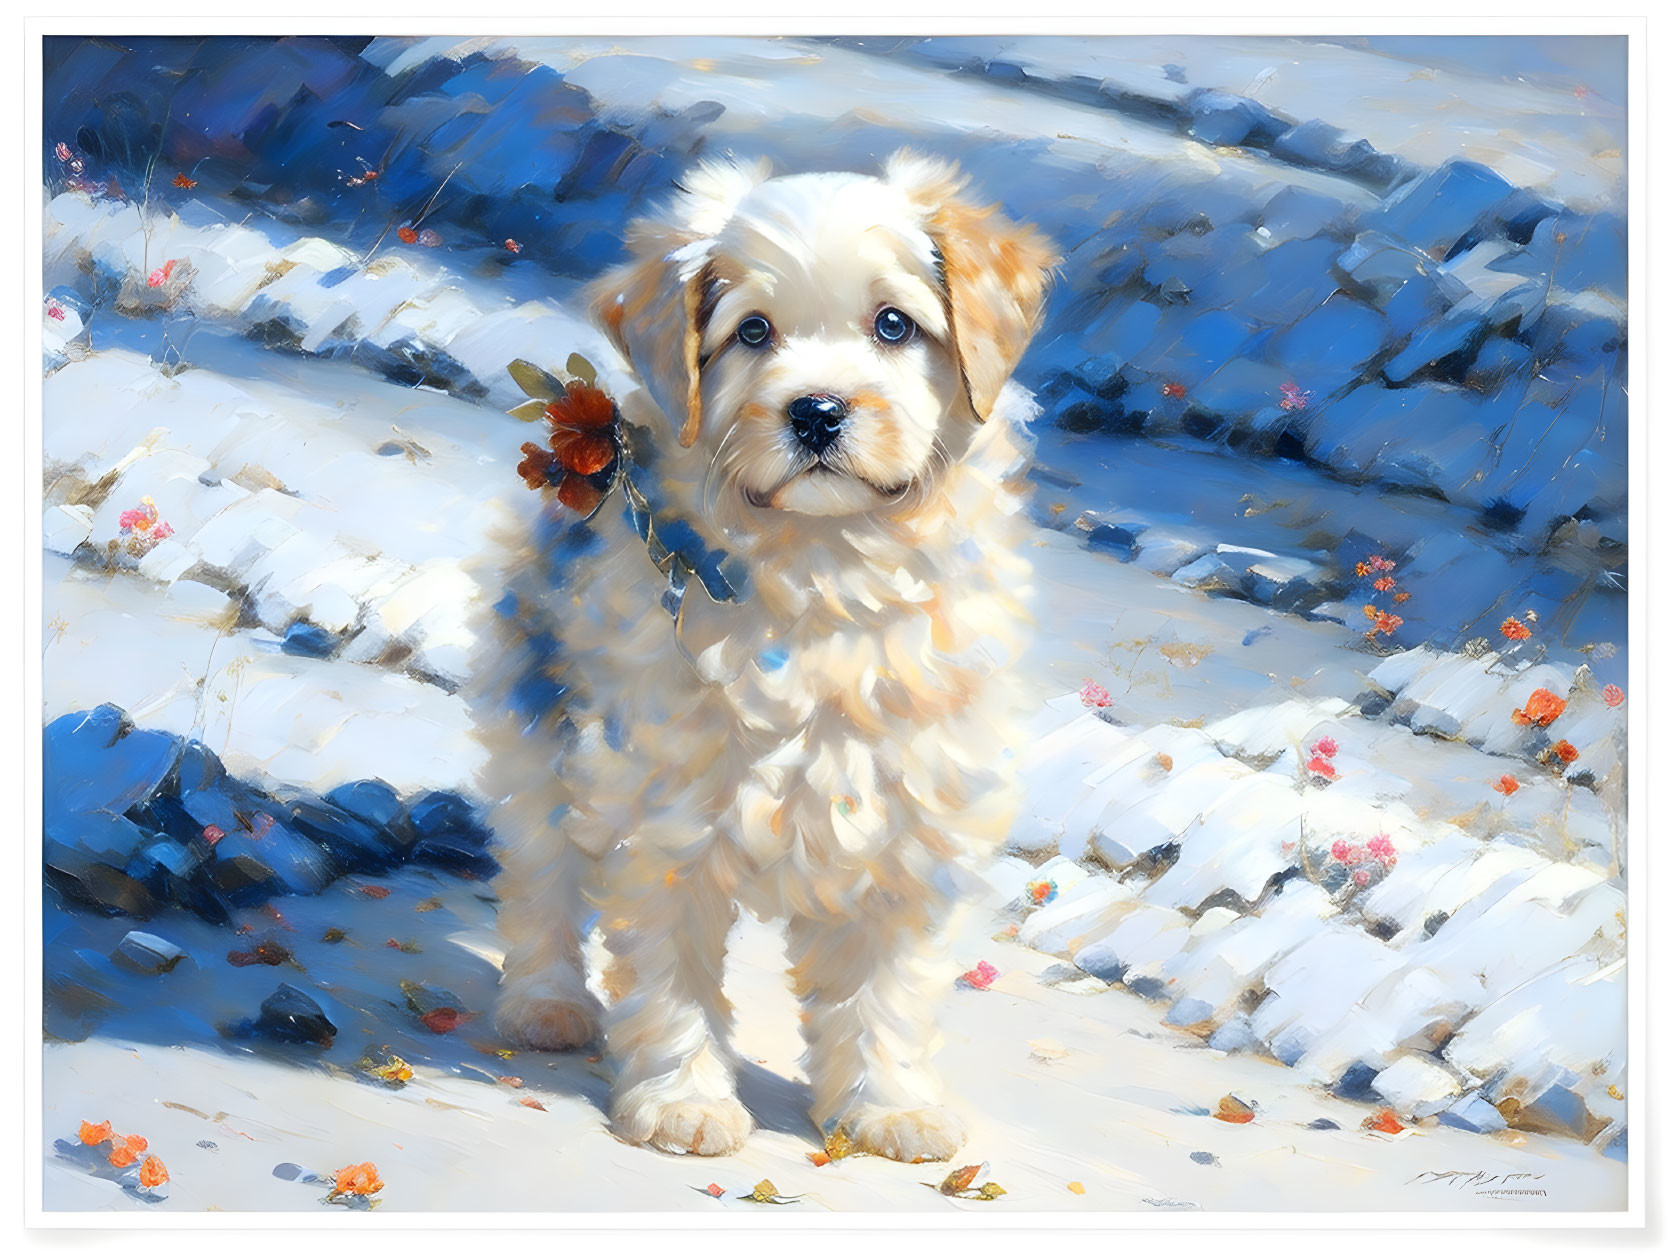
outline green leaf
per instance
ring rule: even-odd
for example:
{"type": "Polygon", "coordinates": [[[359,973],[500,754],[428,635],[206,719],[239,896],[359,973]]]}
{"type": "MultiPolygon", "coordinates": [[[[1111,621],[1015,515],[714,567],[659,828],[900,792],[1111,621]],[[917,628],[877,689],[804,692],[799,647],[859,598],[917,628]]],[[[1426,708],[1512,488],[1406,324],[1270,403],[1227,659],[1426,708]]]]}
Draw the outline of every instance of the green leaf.
{"type": "Polygon", "coordinates": [[[542,400],[550,400],[563,395],[565,391],[563,384],[545,370],[524,359],[516,359],[506,368],[518,386],[530,397],[542,400]]]}
{"type": "Polygon", "coordinates": [[[584,357],[578,353],[572,353],[567,360],[565,367],[566,373],[589,387],[596,387],[596,368],[584,357]]]}
{"type": "Polygon", "coordinates": [[[508,411],[509,414],[525,422],[531,422],[539,420],[545,413],[548,402],[540,399],[533,399],[520,404],[508,411]]]}

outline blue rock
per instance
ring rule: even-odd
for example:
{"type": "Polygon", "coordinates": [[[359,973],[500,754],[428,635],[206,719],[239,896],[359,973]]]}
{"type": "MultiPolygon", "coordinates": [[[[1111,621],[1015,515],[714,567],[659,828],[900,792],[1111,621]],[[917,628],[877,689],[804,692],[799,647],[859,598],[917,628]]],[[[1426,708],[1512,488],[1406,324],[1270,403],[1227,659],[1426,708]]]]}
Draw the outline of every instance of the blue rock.
{"type": "Polygon", "coordinates": [[[1626,224],[1619,216],[1608,214],[1586,216],[1565,212],[1541,223],[1534,236],[1550,230],[1554,256],[1553,275],[1557,288],[1578,292],[1594,288],[1619,298],[1626,295],[1628,247],[1626,224]]]}
{"type": "Polygon", "coordinates": [[[1403,239],[1418,249],[1437,257],[1448,253],[1481,217],[1511,196],[1513,186],[1485,166],[1472,161],[1452,161],[1387,197],[1382,207],[1364,219],[1362,225],[1403,239]]]}
{"type": "Polygon", "coordinates": [[[329,802],[304,799],[289,804],[288,823],[327,853],[336,867],[345,872],[385,870],[402,861],[408,848],[389,833],[329,802]]]}
{"type": "Polygon", "coordinates": [[[214,881],[232,901],[245,905],[260,901],[274,893],[310,895],[320,892],[338,872],[327,852],[277,821],[266,828],[260,812],[253,821],[261,835],[246,831],[231,831],[215,845],[211,871],[214,881]]]}
{"type": "Polygon", "coordinates": [[[1382,348],[1388,335],[1387,321],[1372,308],[1339,292],[1291,327],[1275,336],[1268,350],[1269,359],[1286,370],[1305,389],[1319,393],[1330,391],[1355,376],[1382,348]]]}
{"type": "Polygon", "coordinates": [[[1093,526],[1087,534],[1086,544],[1089,549],[1112,554],[1123,562],[1131,561],[1135,553],[1136,535],[1127,528],[1100,523],[1093,526]]]}
{"type": "Polygon", "coordinates": [[[419,839],[413,846],[410,858],[417,863],[441,867],[482,879],[489,879],[499,873],[499,864],[485,851],[483,843],[475,837],[454,833],[419,839]]]}
{"type": "Polygon", "coordinates": [[[1626,333],[1621,321],[1610,313],[1569,303],[1548,305],[1526,335],[1534,354],[1543,364],[1558,358],[1572,365],[1575,374],[1584,375],[1615,358],[1626,345],[1626,333]]]}
{"type": "Polygon", "coordinates": [[[1240,1012],[1218,1027],[1209,1038],[1207,1044],[1213,1049],[1225,1052],[1250,1051],[1259,1048],[1260,1042],[1248,1015],[1240,1012]]]}
{"type": "Polygon", "coordinates": [[[402,809],[399,797],[394,789],[383,780],[373,779],[352,782],[337,786],[326,794],[325,801],[380,829],[390,829],[395,825],[402,809]]]}
{"type": "Polygon", "coordinates": [[[1247,341],[1255,328],[1251,323],[1223,310],[1212,310],[1197,316],[1172,322],[1177,331],[1170,335],[1171,328],[1160,332],[1140,355],[1136,357],[1133,364],[1150,373],[1175,377],[1189,385],[1205,379],[1232,358],[1247,341]]]}
{"type": "Polygon", "coordinates": [[[1254,266],[1248,290],[1237,299],[1234,307],[1238,313],[1252,321],[1271,326],[1285,326],[1317,307],[1331,295],[1340,284],[1331,269],[1341,246],[1327,235],[1314,238],[1292,240],[1268,249],[1254,266]]]}
{"type": "Polygon", "coordinates": [[[1532,1101],[1524,1102],[1515,1110],[1514,1117],[1518,1128],[1569,1136],[1587,1140],[1596,1134],[1597,1126],[1604,1122],[1589,1112],[1583,1099],[1564,1084],[1558,1083],[1550,1086],[1532,1101]]]}
{"type": "Polygon", "coordinates": [[[407,811],[407,820],[416,838],[421,841],[441,837],[454,837],[474,843],[478,850],[487,844],[489,835],[476,807],[458,794],[447,791],[432,791],[415,800],[407,811]]]}
{"type": "Polygon", "coordinates": [[[43,829],[47,840],[76,850],[113,868],[123,868],[146,840],[146,832],[130,819],[102,811],[94,811],[79,813],[54,810],[45,814],[43,829]]]}
{"type": "Polygon", "coordinates": [[[165,782],[162,791],[176,795],[207,788],[226,776],[226,771],[218,756],[199,740],[191,739],[186,742],[174,771],[165,782]]]}
{"type": "MultiPolygon", "coordinates": [[[[1527,244],[1540,223],[1558,213],[1560,208],[1526,189],[1517,188],[1491,209],[1486,219],[1505,237],[1518,244],[1527,244]]],[[[1489,228],[1483,223],[1476,228],[1485,236],[1489,228]]]]}
{"type": "Polygon", "coordinates": [[[1440,1124],[1474,1133],[1493,1133],[1504,1129],[1508,1126],[1499,1111],[1478,1093],[1470,1093],[1460,1098],[1437,1116],[1440,1124]]]}
{"type": "Polygon", "coordinates": [[[259,1018],[247,1027],[257,1035],[282,1043],[331,1046],[338,1028],[314,998],[292,985],[283,984],[261,1004],[259,1018]]]}
{"type": "Polygon", "coordinates": [[[1487,339],[1475,356],[1465,377],[1465,384],[1476,391],[1487,392],[1499,387],[1510,376],[1530,368],[1533,360],[1533,353],[1517,340],[1495,336],[1487,339]]]}
{"type": "Polygon", "coordinates": [[[1340,129],[1318,120],[1311,120],[1288,129],[1274,139],[1271,146],[1272,155],[1295,165],[1339,173],[1376,187],[1388,186],[1404,169],[1404,164],[1396,157],[1378,152],[1365,139],[1351,140],[1340,129]]]}
{"type": "Polygon", "coordinates": [[[1628,1159],[1628,1132],[1627,1128],[1622,1128],[1605,1146],[1602,1153],[1607,1157],[1622,1163],[1626,1163],[1628,1159]]]}
{"type": "Polygon", "coordinates": [[[1293,240],[1307,239],[1342,225],[1347,216],[1347,210],[1341,202],[1324,194],[1290,185],[1272,197],[1260,211],[1258,226],[1266,231],[1268,241],[1274,245],[1293,240]]]}
{"type": "Polygon", "coordinates": [[[107,914],[122,914],[145,919],[159,908],[158,900],[145,885],[117,869],[57,841],[48,840],[43,843],[43,867],[47,884],[70,901],[93,907],[107,914]]]}
{"type": "Polygon", "coordinates": [[[1178,1027],[1187,1027],[1212,1019],[1215,1007],[1203,1000],[1187,996],[1179,999],[1172,1005],[1164,1019],[1165,1023],[1178,1027]]]}
{"type": "Polygon", "coordinates": [[[1339,1097],[1354,1101],[1375,1101],[1379,1096],[1373,1085],[1373,1081],[1378,1074],[1378,1069],[1362,1062],[1356,1062],[1347,1069],[1332,1087],[1332,1093],[1339,1097]]]}
{"type": "Polygon", "coordinates": [[[1093,942],[1082,949],[1075,957],[1075,964],[1084,971],[1111,984],[1120,983],[1126,968],[1118,959],[1112,947],[1106,942],[1093,942]]]}
{"type": "Polygon", "coordinates": [[[1392,384],[1406,383],[1420,373],[1432,374],[1443,369],[1447,378],[1462,379],[1474,354],[1486,336],[1486,320],[1481,313],[1455,313],[1414,334],[1406,346],[1383,366],[1383,377],[1392,384]]]}
{"type": "Polygon", "coordinates": [[[1339,1130],[1341,1126],[1336,1122],[1327,1118],[1321,1117],[1310,1121],[1306,1127],[1316,1130],[1339,1130]]]}
{"type": "Polygon", "coordinates": [[[1185,102],[1185,108],[1192,118],[1186,133],[1211,145],[1266,147],[1289,127],[1291,123],[1279,119],[1255,100],[1212,89],[1200,89],[1191,93],[1185,102]]]}
{"type": "Polygon", "coordinates": [[[1380,305],[1414,278],[1422,277],[1436,283],[1431,260],[1404,243],[1380,232],[1362,230],[1346,249],[1340,250],[1334,264],[1353,281],[1369,300],[1380,305]]]}
{"type": "Polygon", "coordinates": [[[1380,308],[1389,325],[1391,337],[1396,339],[1410,335],[1429,325],[1437,322],[1447,314],[1452,304],[1433,278],[1426,274],[1419,274],[1411,277],[1383,299],[1380,308]]]}
{"type": "Polygon", "coordinates": [[[1159,307],[1146,301],[1134,300],[1126,305],[1108,324],[1094,329],[1088,337],[1088,345],[1117,362],[1129,361],[1150,343],[1155,334],[1162,315],[1159,307]]]}
{"type": "Polygon", "coordinates": [[[135,730],[121,710],[108,704],[93,711],[70,714],[55,720],[44,729],[43,800],[46,809],[74,812],[105,810],[117,815],[150,796],[163,781],[180,756],[182,746],[179,739],[163,732],[135,730]]]}
{"type": "Polygon", "coordinates": [[[294,655],[324,659],[333,656],[341,644],[340,637],[314,624],[298,620],[287,628],[281,643],[282,652],[294,655]]]}
{"type": "Polygon", "coordinates": [[[166,838],[151,842],[138,851],[125,868],[126,874],[143,883],[160,897],[175,898],[184,882],[190,879],[207,860],[208,852],[199,842],[192,848],[171,839],[166,838]]]}
{"type": "Polygon", "coordinates": [[[1193,387],[1189,398],[1192,404],[1212,414],[1224,416],[1247,425],[1256,412],[1280,400],[1280,386],[1289,381],[1289,376],[1281,369],[1248,357],[1239,356],[1193,387]]]}

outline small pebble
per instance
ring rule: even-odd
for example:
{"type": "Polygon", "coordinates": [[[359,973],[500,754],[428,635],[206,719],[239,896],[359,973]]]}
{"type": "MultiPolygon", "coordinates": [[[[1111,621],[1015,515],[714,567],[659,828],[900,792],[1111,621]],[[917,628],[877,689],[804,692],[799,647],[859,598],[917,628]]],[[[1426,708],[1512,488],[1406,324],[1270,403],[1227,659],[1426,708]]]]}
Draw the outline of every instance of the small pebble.
{"type": "Polygon", "coordinates": [[[1193,1162],[1204,1165],[1218,1165],[1219,1161],[1215,1155],[1206,1151],[1197,1151],[1191,1153],[1190,1157],[1193,1162]]]}

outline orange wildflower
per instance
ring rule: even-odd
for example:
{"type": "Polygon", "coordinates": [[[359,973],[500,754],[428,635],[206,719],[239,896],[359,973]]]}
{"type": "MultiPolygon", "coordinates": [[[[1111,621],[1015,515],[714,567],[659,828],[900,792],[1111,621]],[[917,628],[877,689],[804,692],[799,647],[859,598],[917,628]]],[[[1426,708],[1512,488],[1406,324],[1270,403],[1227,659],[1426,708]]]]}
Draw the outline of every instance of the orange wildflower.
{"type": "Polygon", "coordinates": [[[82,1144],[90,1146],[100,1144],[111,1139],[113,1135],[110,1121],[106,1120],[96,1125],[83,1121],[80,1126],[79,1135],[82,1144]]]}
{"type": "Polygon", "coordinates": [[[335,1181],[332,1193],[336,1195],[350,1195],[367,1196],[380,1192],[384,1185],[379,1176],[375,1164],[368,1162],[348,1166],[336,1172],[335,1181]]]}
{"type": "Polygon", "coordinates": [[[148,1143],[144,1137],[135,1135],[125,1137],[113,1135],[111,1142],[112,1148],[109,1155],[109,1161],[112,1166],[120,1168],[127,1167],[137,1162],[147,1149],[148,1143]]]}
{"type": "Polygon", "coordinates": [[[1535,725],[1541,727],[1548,726],[1566,710],[1566,700],[1548,689],[1540,688],[1532,693],[1523,707],[1512,712],[1512,720],[1519,726],[1535,725]]]}
{"type": "Polygon", "coordinates": [[[141,1165],[140,1172],[140,1184],[147,1188],[154,1188],[170,1180],[166,1167],[158,1157],[151,1155],[146,1158],[141,1165]]]}
{"type": "Polygon", "coordinates": [[[1507,617],[1500,626],[1500,630],[1503,636],[1512,641],[1519,641],[1529,639],[1532,634],[1531,629],[1523,622],[1513,617],[1507,617]]]}
{"type": "Polygon", "coordinates": [[[197,181],[192,179],[184,173],[177,173],[172,183],[176,187],[186,189],[192,189],[198,186],[197,181]]]}
{"type": "Polygon", "coordinates": [[[397,236],[403,243],[412,244],[417,243],[418,239],[418,231],[409,226],[403,226],[397,229],[397,236]]]}
{"type": "Polygon", "coordinates": [[[1502,793],[1507,798],[1513,794],[1521,787],[1518,781],[1512,775],[1504,774],[1493,786],[1494,790],[1502,793]]]}
{"type": "Polygon", "coordinates": [[[1362,1126],[1367,1129],[1391,1135],[1401,1132],[1406,1127],[1401,1124],[1393,1110],[1385,1107],[1380,1109],[1373,1117],[1369,1117],[1362,1126]]]}
{"type": "Polygon", "coordinates": [[[1373,588],[1379,591],[1390,591],[1394,588],[1395,584],[1393,577],[1389,576],[1382,576],[1373,582],[1373,588]]]}
{"type": "Polygon", "coordinates": [[[1554,754],[1562,763],[1567,764],[1574,762],[1579,756],[1579,750],[1565,739],[1560,740],[1551,747],[1554,754]]]}

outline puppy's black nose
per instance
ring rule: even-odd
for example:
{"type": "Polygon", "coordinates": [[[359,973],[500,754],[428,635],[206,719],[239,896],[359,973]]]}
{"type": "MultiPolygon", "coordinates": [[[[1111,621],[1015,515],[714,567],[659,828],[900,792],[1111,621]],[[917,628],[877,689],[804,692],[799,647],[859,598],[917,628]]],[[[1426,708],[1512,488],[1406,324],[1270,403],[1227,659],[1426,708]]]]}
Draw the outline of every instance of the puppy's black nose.
{"type": "Polygon", "coordinates": [[[787,405],[787,412],[793,432],[800,443],[817,456],[836,441],[848,411],[846,404],[840,398],[827,394],[812,394],[796,398],[787,405]]]}

